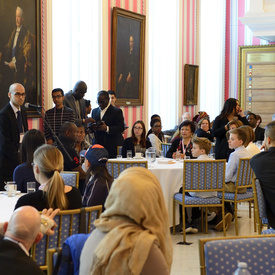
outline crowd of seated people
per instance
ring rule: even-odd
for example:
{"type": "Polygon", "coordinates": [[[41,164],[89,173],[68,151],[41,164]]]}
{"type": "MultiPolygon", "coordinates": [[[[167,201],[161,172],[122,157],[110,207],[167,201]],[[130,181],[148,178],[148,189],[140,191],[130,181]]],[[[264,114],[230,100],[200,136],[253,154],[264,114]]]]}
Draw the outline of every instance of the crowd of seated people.
{"type": "MultiPolygon", "coordinates": [[[[88,127],[94,132],[98,140],[97,132],[106,132],[104,136],[114,135],[114,141],[124,131],[121,109],[111,105],[107,99],[105,91],[101,91],[98,95],[99,108],[94,113],[94,118],[88,118],[90,102],[82,101],[87,89],[84,82],[78,82],[70,93],[65,96],[61,89],[54,90],[52,96],[56,107],[49,112],[50,120],[54,127],[58,115],[58,136],[62,144],[52,136],[46,141],[42,132],[33,129],[25,133],[22,143],[21,155],[23,163],[14,169],[14,178],[20,191],[26,193],[26,183],[30,181],[36,181],[38,191],[21,196],[17,202],[15,209],[28,205],[41,211],[45,208],[73,209],[95,205],[103,205],[104,213],[96,223],[96,229],[88,240],[83,250],[81,270],[85,274],[103,269],[111,272],[117,263],[115,255],[120,256],[122,252],[111,244],[108,248],[110,257],[108,261],[104,260],[106,244],[113,239],[120,242],[129,241],[129,246],[125,244],[124,250],[129,251],[128,256],[123,256],[120,261],[122,274],[129,267],[125,265],[129,260],[133,260],[133,270],[147,274],[154,272],[161,274],[169,274],[172,258],[171,243],[166,211],[159,182],[152,173],[145,169],[139,168],[131,168],[122,173],[115,182],[108,172],[106,166],[110,154],[104,144],[96,144],[90,145],[85,139],[88,127]],[[64,170],[69,171],[79,171],[81,183],[79,189],[65,185],[60,173],[64,170]],[[107,113],[110,106],[112,111],[119,119],[119,124],[115,125],[112,115],[107,113]],[[136,257],[146,249],[147,253],[143,260],[135,262],[136,257]],[[156,207],[156,213],[161,217],[155,218],[150,215],[152,207],[156,207]],[[108,114],[111,122],[98,123],[108,114]],[[80,161],[80,153],[84,150],[84,165],[80,161]],[[158,267],[151,264],[156,258],[161,263],[158,267]],[[142,235],[144,246],[139,245],[138,241],[142,235]],[[66,114],[70,114],[70,119],[63,120],[66,109],[66,114]],[[113,230],[117,230],[122,233],[114,235],[113,230]],[[148,195],[148,204],[143,201],[148,195]],[[144,208],[137,207],[143,203],[144,208]],[[123,207],[131,205],[134,207],[123,207]],[[148,230],[153,233],[148,234],[148,230]]],[[[265,132],[260,126],[261,118],[253,113],[245,115],[239,104],[238,100],[231,98],[226,101],[220,114],[215,118],[212,130],[209,116],[205,112],[201,112],[192,119],[189,113],[185,113],[183,120],[174,133],[170,148],[166,154],[166,158],[186,158],[207,160],[211,146],[211,142],[216,141],[215,152],[216,159],[227,159],[228,163],[226,171],[226,192],[234,192],[238,162],[241,157],[261,156],[260,150],[253,142],[265,139],[265,132]]],[[[152,115],[150,123],[150,129],[147,134],[144,122],[138,119],[131,128],[131,136],[123,140],[122,155],[125,159],[128,150],[132,150],[132,157],[137,151],[145,155],[145,150],[153,146],[159,156],[166,131],[162,131],[162,124],[160,116],[152,115]]],[[[191,222],[186,224],[186,229],[193,233],[197,232],[198,209],[193,208],[191,222]]],[[[273,152],[274,144],[273,125],[271,125],[268,137],[263,146],[273,152]]],[[[231,207],[227,205],[226,212],[226,225],[228,229],[234,213],[231,207]]],[[[216,229],[220,230],[222,225],[221,221],[217,217],[216,221],[216,229]]],[[[261,177],[261,171],[257,171],[257,176],[261,177]]],[[[114,152],[112,144],[111,152],[113,157],[114,152]]],[[[193,197],[199,194],[186,194],[193,197]]],[[[217,209],[216,217],[220,216],[217,209]]]]}

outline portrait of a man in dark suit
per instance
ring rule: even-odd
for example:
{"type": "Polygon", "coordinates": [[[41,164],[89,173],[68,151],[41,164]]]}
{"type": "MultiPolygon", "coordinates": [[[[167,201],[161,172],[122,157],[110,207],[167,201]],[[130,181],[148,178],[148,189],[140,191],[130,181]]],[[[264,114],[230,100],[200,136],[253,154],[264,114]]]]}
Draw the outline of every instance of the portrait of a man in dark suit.
{"type": "Polygon", "coordinates": [[[26,88],[26,101],[37,105],[37,64],[36,59],[37,53],[36,34],[36,5],[37,1],[18,1],[12,0],[10,1],[0,0],[0,100],[0,110],[7,102],[6,96],[2,98],[2,95],[6,95],[9,87],[12,83],[20,83],[26,88]]]}

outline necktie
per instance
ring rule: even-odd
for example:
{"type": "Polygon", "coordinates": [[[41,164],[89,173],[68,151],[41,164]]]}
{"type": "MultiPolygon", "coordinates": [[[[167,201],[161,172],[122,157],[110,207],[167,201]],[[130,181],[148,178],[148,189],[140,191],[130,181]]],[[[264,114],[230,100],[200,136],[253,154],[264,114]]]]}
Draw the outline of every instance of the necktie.
{"type": "Polygon", "coordinates": [[[17,125],[19,132],[19,133],[23,133],[23,129],[22,116],[20,111],[17,111],[17,125]]]}

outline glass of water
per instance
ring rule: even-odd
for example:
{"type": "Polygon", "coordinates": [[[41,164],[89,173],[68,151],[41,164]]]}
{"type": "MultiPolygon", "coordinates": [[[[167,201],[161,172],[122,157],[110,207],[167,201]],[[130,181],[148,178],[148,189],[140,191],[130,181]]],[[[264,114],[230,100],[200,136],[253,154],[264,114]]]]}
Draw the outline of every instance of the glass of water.
{"type": "Polygon", "coordinates": [[[36,183],[34,182],[27,182],[27,193],[34,193],[36,190],[36,183]]]}

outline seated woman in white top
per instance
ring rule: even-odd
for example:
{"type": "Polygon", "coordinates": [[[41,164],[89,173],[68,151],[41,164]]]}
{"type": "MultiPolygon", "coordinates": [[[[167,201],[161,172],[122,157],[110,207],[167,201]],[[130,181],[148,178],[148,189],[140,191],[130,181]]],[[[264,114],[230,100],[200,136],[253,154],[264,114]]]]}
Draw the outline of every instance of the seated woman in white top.
{"type": "Polygon", "coordinates": [[[253,142],[255,138],[255,133],[252,128],[251,126],[246,125],[239,127],[244,130],[245,130],[247,139],[246,138],[246,142],[244,144],[245,148],[250,152],[251,156],[252,157],[257,154],[260,153],[260,150],[253,142]]]}
{"type": "Polygon", "coordinates": [[[140,274],[147,275],[151,274],[166,275],[170,274],[173,253],[167,212],[163,196],[162,189],[157,178],[147,169],[139,167],[133,167],[123,171],[113,183],[105,203],[106,210],[94,224],[96,228],[90,235],[83,248],[80,260],[80,275],[95,274],[140,274]]]}
{"type": "Polygon", "coordinates": [[[156,152],[156,156],[159,156],[159,151],[161,151],[161,143],[165,141],[159,139],[159,136],[161,132],[162,127],[161,125],[161,121],[157,119],[153,119],[150,123],[151,128],[152,132],[148,137],[153,147],[155,148],[156,152]]]}

